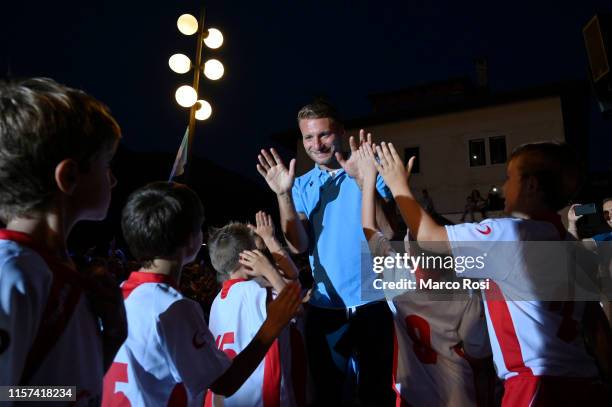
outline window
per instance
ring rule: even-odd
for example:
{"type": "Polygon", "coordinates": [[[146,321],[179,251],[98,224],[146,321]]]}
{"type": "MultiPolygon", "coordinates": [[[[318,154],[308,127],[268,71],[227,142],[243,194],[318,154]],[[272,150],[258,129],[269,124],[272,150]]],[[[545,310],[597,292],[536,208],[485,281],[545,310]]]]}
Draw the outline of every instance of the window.
{"type": "Polygon", "coordinates": [[[405,148],[404,153],[404,160],[405,164],[407,164],[409,159],[413,156],[415,157],[415,161],[414,161],[411,173],[414,174],[419,174],[420,172],[420,159],[419,152],[420,148],[418,147],[408,147],[410,148],[405,148]]]}
{"type": "Polygon", "coordinates": [[[494,137],[489,137],[489,147],[491,164],[498,164],[505,163],[507,159],[507,155],[506,144],[505,136],[498,136],[494,137]]]}
{"type": "Polygon", "coordinates": [[[471,167],[478,166],[482,166],[486,165],[485,146],[485,141],[486,140],[482,139],[469,140],[469,161],[471,167]]]}

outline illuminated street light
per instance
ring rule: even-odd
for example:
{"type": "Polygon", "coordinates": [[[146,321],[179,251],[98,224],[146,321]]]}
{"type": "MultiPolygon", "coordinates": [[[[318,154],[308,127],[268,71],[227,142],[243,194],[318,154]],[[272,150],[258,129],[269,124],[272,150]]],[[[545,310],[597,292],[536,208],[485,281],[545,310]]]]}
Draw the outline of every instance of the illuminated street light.
{"type": "Polygon", "coordinates": [[[198,107],[195,113],[195,118],[198,120],[202,121],[207,119],[211,116],[212,112],[212,108],[211,106],[207,101],[203,100],[198,100],[197,103],[200,106],[198,107]]]}
{"type": "Polygon", "coordinates": [[[195,34],[198,30],[198,23],[197,19],[193,16],[189,14],[183,14],[178,18],[177,23],[178,30],[183,34],[188,36],[195,34]]]}
{"type": "Polygon", "coordinates": [[[218,80],[223,76],[224,72],[224,68],[221,62],[215,59],[209,59],[204,65],[204,73],[207,78],[211,80],[218,80]]]}
{"type": "Polygon", "coordinates": [[[175,97],[178,104],[184,107],[192,107],[196,103],[197,99],[197,93],[193,87],[188,85],[184,85],[179,87],[175,93],[175,97]]]}
{"type": "Polygon", "coordinates": [[[204,40],[205,45],[210,48],[213,49],[218,49],[223,43],[223,36],[220,30],[219,30],[215,28],[211,28],[209,29],[208,30],[208,34],[204,40]]]}
{"type": "Polygon", "coordinates": [[[172,70],[177,73],[182,74],[187,73],[191,67],[191,63],[190,59],[186,55],[178,53],[173,55],[169,59],[169,65],[172,70]]]}

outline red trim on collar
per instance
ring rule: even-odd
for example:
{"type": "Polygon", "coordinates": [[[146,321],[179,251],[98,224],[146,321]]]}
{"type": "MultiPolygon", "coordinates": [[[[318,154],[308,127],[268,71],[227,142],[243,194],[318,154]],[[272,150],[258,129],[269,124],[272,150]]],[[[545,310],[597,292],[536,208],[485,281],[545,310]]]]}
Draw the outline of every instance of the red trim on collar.
{"type": "Polygon", "coordinates": [[[221,292],[221,299],[225,299],[226,298],[228,294],[230,289],[234,284],[246,281],[248,281],[247,279],[241,278],[235,278],[237,279],[232,279],[226,280],[223,284],[221,292]]]}
{"type": "Polygon", "coordinates": [[[52,272],[60,275],[65,279],[80,286],[82,288],[89,286],[89,280],[74,268],[63,262],[58,258],[49,252],[47,249],[35,242],[31,235],[17,231],[4,229],[0,229],[0,240],[5,240],[12,241],[21,245],[29,248],[36,252],[44,261],[52,272]]]}
{"type": "Polygon", "coordinates": [[[133,291],[135,289],[142,284],[149,283],[154,283],[167,284],[176,289],[178,289],[175,280],[170,276],[165,274],[146,272],[140,271],[136,271],[131,273],[128,279],[122,284],[121,288],[124,300],[128,298],[128,297],[133,291]]]}

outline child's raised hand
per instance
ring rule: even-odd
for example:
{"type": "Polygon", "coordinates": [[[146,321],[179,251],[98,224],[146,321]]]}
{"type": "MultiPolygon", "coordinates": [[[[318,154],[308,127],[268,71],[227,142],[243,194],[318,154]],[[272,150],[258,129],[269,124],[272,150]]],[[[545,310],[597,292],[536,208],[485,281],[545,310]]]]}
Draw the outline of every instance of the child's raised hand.
{"type": "Polygon", "coordinates": [[[408,187],[408,181],[415,158],[414,156],[410,158],[406,167],[404,165],[392,144],[383,142],[380,146],[376,146],[376,150],[379,161],[375,163],[376,168],[383,178],[387,186],[394,192],[403,187],[408,187]]]}
{"type": "Polygon", "coordinates": [[[355,153],[358,157],[357,165],[360,173],[363,178],[364,184],[367,182],[375,182],[377,174],[375,163],[370,157],[374,155],[373,148],[375,148],[375,144],[365,143],[360,146],[359,150],[355,153]]]}
{"type": "Polygon", "coordinates": [[[257,250],[246,250],[241,252],[239,256],[239,263],[247,267],[248,269],[247,274],[253,277],[270,275],[268,274],[276,272],[276,270],[265,255],[261,251],[257,250]]]}
{"type": "Polygon", "coordinates": [[[256,225],[253,229],[256,234],[258,235],[266,242],[275,237],[275,230],[273,221],[271,215],[270,215],[263,211],[256,212],[256,225]]]}

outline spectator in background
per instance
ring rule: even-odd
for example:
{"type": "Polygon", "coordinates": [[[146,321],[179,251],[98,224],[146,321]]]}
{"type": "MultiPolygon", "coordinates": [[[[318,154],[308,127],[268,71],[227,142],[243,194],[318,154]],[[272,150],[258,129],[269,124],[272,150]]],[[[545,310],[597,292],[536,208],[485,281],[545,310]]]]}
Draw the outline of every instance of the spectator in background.
{"type": "Polygon", "coordinates": [[[461,222],[464,222],[467,214],[470,214],[471,222],[475,222],[474,212],[480,212],[482,220],[486,219],[486,208],[487,202],[483,199],[478,190],[474,189],[466,198],[466,203],[464,211],[461,218],[461,222]]]}

